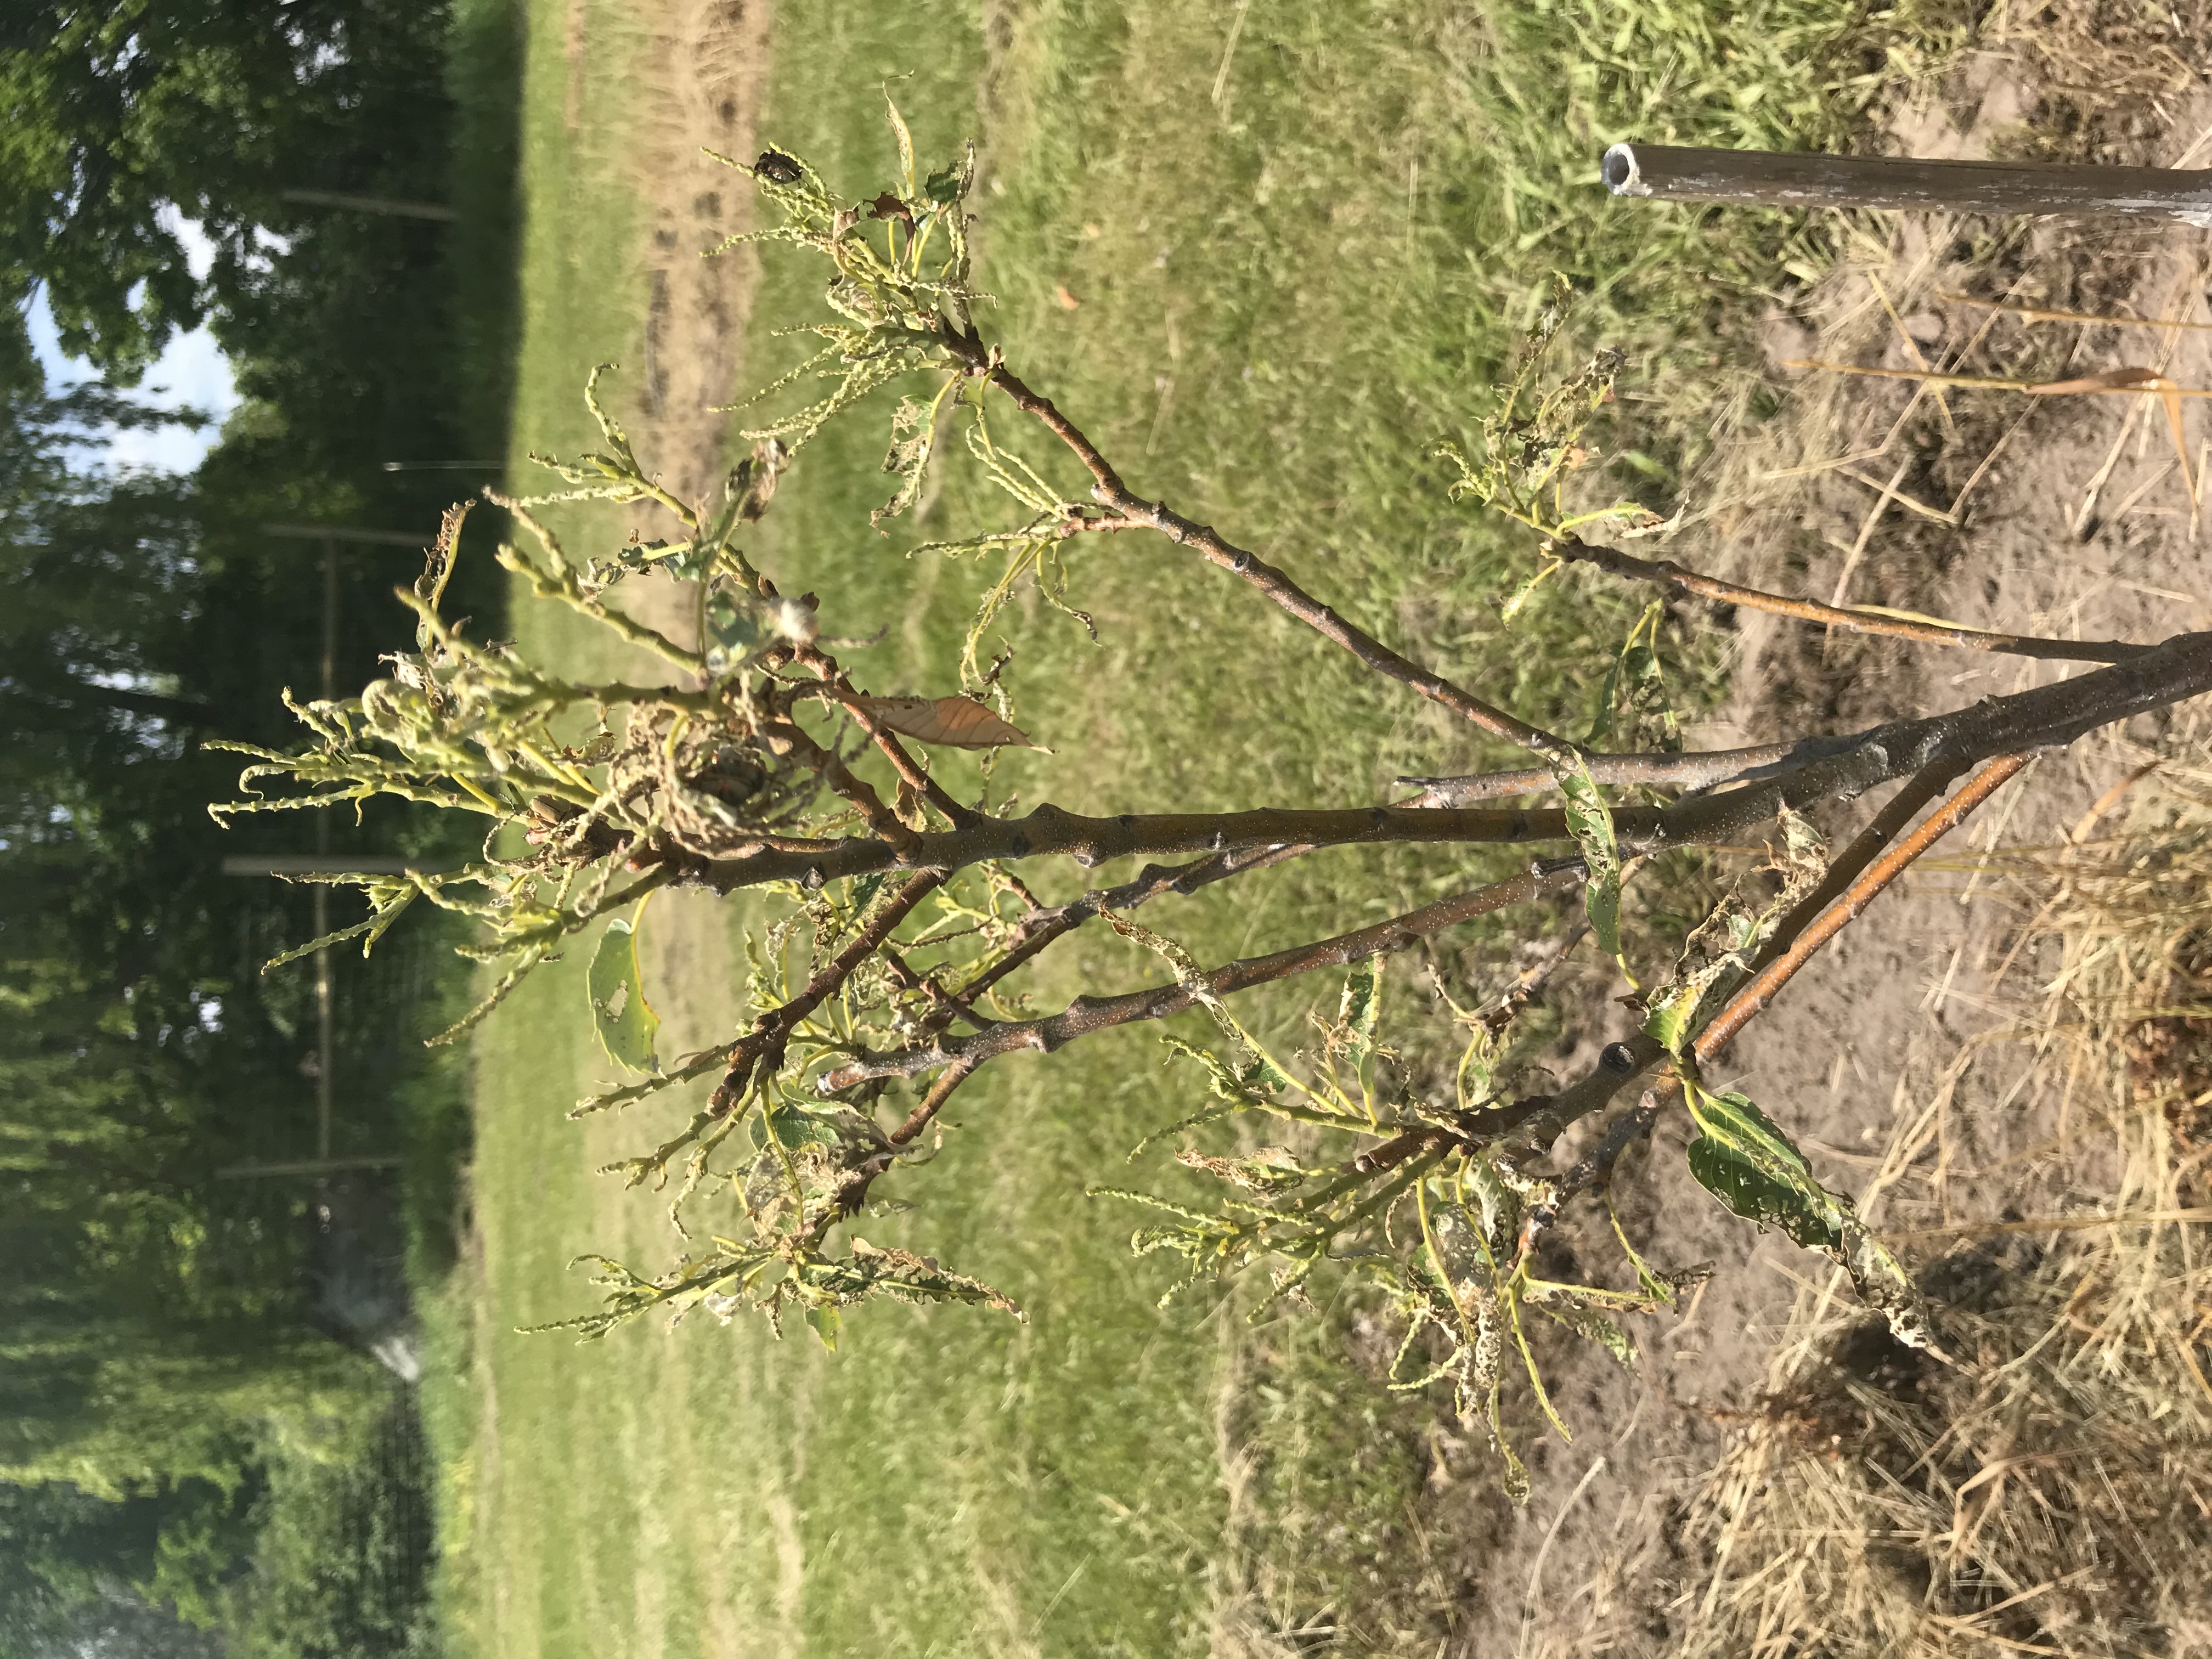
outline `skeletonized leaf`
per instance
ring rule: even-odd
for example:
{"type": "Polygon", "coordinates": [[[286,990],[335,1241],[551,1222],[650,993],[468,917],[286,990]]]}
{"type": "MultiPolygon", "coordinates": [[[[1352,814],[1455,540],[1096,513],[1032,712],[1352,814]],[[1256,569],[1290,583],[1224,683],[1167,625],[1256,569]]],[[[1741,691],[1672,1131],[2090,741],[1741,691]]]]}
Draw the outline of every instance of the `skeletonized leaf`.
{"type": "Polygon", "coordinates": [[[1768,867],[1784,877],[1780,890],[1755,911],[1747,894],[1751,876],[1741,878],[1686,942],[1669,978],[1647,995],[1646,1034],[1678,1055],[1696,1029],[1695,1018],[1702,1006],[1747,975],[1753,951],[1771,937],[1782,919],[1814,887],[1826,870],[1825,846],[1815,828],[1785,806],[1778,816],[1784,846],[1768,867]]]}
{"type": "MultiPolygon", "coordinates": [[[[1291,1079],[1273,1056],[1237,1022],[1208,984],[1204,970],[1183,946],[1109,909],[1099,912],[1114,932],[1153,951],[1170,965],[1179,982],[1212,1018],[1215,1023],[1245,1056],[1246,1064],[1232,1073],[1241,1090],[1284,1090],[1292,1087],[1291,1079]]],[[[1192,1050],[1193,1058],[1206,1056],[1206,1050],[1192,1050]]]]}
{"type": "Polygon", "coordinates": [[[936,698],[858,696],[857,705],[889,730],[922,743],[978,750],[1012,745],[1037,747],[1028,736],[987,708],[968,697],[956,696],[936,698]]]}
{"type": "Polygon", "coordinates": [[[1601,951],[1617,957],[1620,955],[1620,926],[1622,866],[1611,815],[1584,761],[1577,755],[1570,761],[1553,760],[1553,769],[1562,790],[1567,828],[1582,851],[1589,872],[1584,894],[1586,911],[1601,951]]]}
{"type": "Polygon", "coordinates": [[[593,957],[586,985],[599,1040],[609,1057],[629,1071],[656,1074],[660,1069],[654,1049],[659,1019],[645,998],[637,953],[635,933],[630,921],[617,917],[609,923],[593,957]]]}
{"type": "Polygon", "coordinates": [[[1560,561],[1554,559],[1547,562],[1515,588],[1499,605],[1500,620],[1510,623],[1526,605],[1543,582],[1562,567],[1560,561]]]}
{"type": "Polygon", "coordinates": [[[1862,1300],[1884,1314],[1896,1339],[1908,1346],[1926,1350],[1940,1358],[1947,1358],[1938,1346],[1917,1285],[1892,1253],[1846,1207],[1842,1260],[1862,1300]]]}
{"type": "Polygon", "coordinates": [[[1620,747],[1642,747],[1648,735],[1658,749],[1677,751],[1680,746],[1680,724],[1666,695],[1663,671],[1656,650],[1659,625],[1664,615],[1662,601],[1653,601],[1631,630],[1601,685],[1598,711],[1585,746],[1595,748],[1605,745],[1621,732],[1620,747]]]}
{"type": "Polygon", "coordinates": [[[1374,956],[1354,965],[1347,977],[1340,1006],[1339,1025],[1345,1033],[1348,1049],[1355,1060],[1362,1062],[1373,1052],[1379,1015],[1382,957],[1374,956]]]}
{"type": "Polygon", "coordinates": [[[1541,1311],[1581,1336],[1601,1346],[1633,1374],[1640,1371],[1640,1357],[1633,1341],[1610,1316],[1595,1309],[1571,1304],[1557,1306],[1541,1304],[1541,1311]]]}
{"type": "Polygon", "coordinates": [[[1691,1083],[1685,1092],[1700,1134],[1687,1148],[1692,1176],[1735,1214],[1760,1224],[1773,1223],[1801,1245],[1826,1252],[1847,1270],[1862,1300],[1884,1315],[1899,1341],[1940,1355],[1919,1292],[1903,1267],[1858,1218],[1848,1198],[1827,1190],[1812,1177],[1806,1160],[1785,1133],[1741,1094],[1711,1095],[1691,1083]]]}

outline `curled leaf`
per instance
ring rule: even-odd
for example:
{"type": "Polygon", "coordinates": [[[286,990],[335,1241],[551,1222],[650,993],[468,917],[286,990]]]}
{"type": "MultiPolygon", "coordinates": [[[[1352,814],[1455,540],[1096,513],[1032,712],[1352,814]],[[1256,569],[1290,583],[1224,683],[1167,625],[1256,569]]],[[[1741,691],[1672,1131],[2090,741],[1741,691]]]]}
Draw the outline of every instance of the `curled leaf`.
{"type": "Polygon", "coordinates": [[[971,749],[1016,746],[1038,747],[1027,735],[972,698],[955,696],[936,698],[858,696],[855,704],[889,730],[922,743],[971,749]]]}
{"type": "Polygon", "coordinates": [[[629,1071],[656,1075],[661,1069],[654,1050],[659,1019],[647,1000],[642,986],[635,931],[629,921],[617,918],[609,923],[592,959],[586,988],[600,1043],[610,1058],[629,1071]]]}
{"type": "Polygon", "coordinates": [[[1920,1293],[1900,1263],[1861,1222],[1849,1200],[1826,1188],[1812,1177],[1806,1159],[1784,1133],[1741,1093],[1713,1095],[1686,1081],[1686,1095],[1700,1136],[1687,1149],[1692,1176],[1735,1214],[1757,1223],[1776,1224],[1800,1245],[1826,1252],[1847,1270],[1862,1300],[1883,1314],[1899,1341],[1940,1355],[1920,1293]]]}
{"type": "Polygon", "coordinates": [[[1620,920],[1623,868],[1612,817],[1585,762],[1578,754],[1565,759],[1553,759],[1553,769],[1563,793],[1566,825],[1583,853],[1589,873],[1584,894],[1586,911],[1601,950],[1615,958],[1620,955],[1620,920]]]}

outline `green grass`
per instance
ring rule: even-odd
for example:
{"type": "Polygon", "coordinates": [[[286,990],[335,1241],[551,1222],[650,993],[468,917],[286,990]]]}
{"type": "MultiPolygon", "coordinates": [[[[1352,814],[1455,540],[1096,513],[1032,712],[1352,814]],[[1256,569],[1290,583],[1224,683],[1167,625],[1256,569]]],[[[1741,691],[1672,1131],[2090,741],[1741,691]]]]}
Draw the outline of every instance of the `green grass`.
{"type": "MultiPolygon", "coordinates": [[[[1821,245],[1784,220],[1614,207],[1589,182],[1602,144],[1625,136],[1782,146],[1834,141],[1899,60],[1945,44],[1931,23],[1811,0],[1751,10],[1564,6],[1534,15],[1440,5],[1131,3],[994,9],[925,4],[786,8],[777,19],[769,134],[860,194],[886,156],[876,83],[889,74],[928,155],[974,131],[987,149],[982,279],[1010,358],[1120,458],[1133,483],[1260,548],[1364,624],[1533,717],[1580,726],[1591,653],[1609,650],[1641,600],[1561,585],[1510,635],[1490,603],[1529,568],[1533,550],[1445,502],[1433,441],[1468,431],[1550,269],[1596,289],[1586,331],[1637,345],[1638,447],[1678,467],[1702,428],[1676,413],[1729,395],[1742,327],[1771,286],[1817,268],[1821,245]]],[[[1026,1326],[964,1310],[868,1309],[835,1357],[756,1327],[627,1329],[592,1347],[513,1330],[586,1305],[567,1258],[594,1247],[657,1267],[676,1247],[648,1194],[620,1193],[589,1167],[650,1140],[670,1111],[578,1127],[561,1110],[599,1075],[574,963],[538,975],[476,1045],[474,1197],[480,1251],[436,1302],[446,1621],[458,1648],[485,1654],[1195,1652],[1240,1596],[1281,1624],[1327,1614],[1374,1647],[1418,1627],[1415,1413],[1343,1358],[1342,1309],[1248,1330],[1229,1309],[1152,1307],[1164,1271],[1127,1257],[1128,1213],[1079,1196],[1187,1099],[1149,1036],[1127,1033],[1046,1060],[1009,1060],[963,1095],[946,1154],[899,1189],[922,1207],[883,1230],[1006,1288],[1031,1311],[1026,1326]]],[[[1079,809],[1368,801],[1400,770],[1472,769],[1491,753],[1161,543],[1085,550],[1073,598],[1098,616],[1102,644],[1034,603],[1008,613],[1022,721],[1057,752],[1008,763],[1021,795],[1079,809]]],[[[516,447],[574,449],[587,437],[578,389],[591,362],[635,353],[643,312],[624,149],[650,113],[631,82],[641,42],[592,0],[577,143],[565,136],[564,0],[528,12],[516,447]]],[[[890,632],[859,672],[871,690],[940,692],[987,570],[902,554],[991,508],[957,469],[917,526],[879,539],[860,510],[883,497],[881,422],[855,419],[807,452],[767,522],[760,560],[787,588],[820,591],[833,633],[890,632]]],[[[1354,925],[1463,882],[1480,856],[1335,854],[1146,917],[1213,959],[1354,925]]],[[[771,249],[747,349],[755,380],[780,364],[761,325],[811,316],[817,273],[771,249]]],[[[1117,943],[1080,937],[1060,948],[1038,995],[1152,975],[1117,943]]],[[[710,923],[692,983],[651,988],[706,1034],[736,1014],[710,923]]],[[[523,614],[512,626],[532,647],[576,651],[575,635],[523,614]]],[[[1322,990],[1285,996],[1264,1018],[1283,1028],[1322,990]]]]}

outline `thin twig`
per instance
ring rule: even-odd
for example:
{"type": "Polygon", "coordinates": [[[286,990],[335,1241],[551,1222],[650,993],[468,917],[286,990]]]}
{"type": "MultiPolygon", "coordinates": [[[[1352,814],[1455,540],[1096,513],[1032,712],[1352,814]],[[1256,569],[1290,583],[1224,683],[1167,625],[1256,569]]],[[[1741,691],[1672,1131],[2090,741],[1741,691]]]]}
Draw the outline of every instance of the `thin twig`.
{"type": "Polygon", "coordinates": [[[800,647],[793,652],[793,659],[814,670],[836,695],[839,704],[887,757],[904,784],[939,809],[956,827],[976,822],[981,815],[952,798],[913,757],[893,733],[878,723],[835,659],[812,647],[800,647]]]}
{"type": "Polygon", "coordinates": [[[1565,562],[1588,563],[1623,577],[1672,585],[1716,601],[1817,623],[1880,635],[2045,659],[2112,663],[2145,654],[2152,647],[2115,641],[2070,641],[1996,633],[1863,607],[1846,607],[1769,593],[1694,572],[1670,560],[1645,560],[1575,538],[1562,538],[1553,550],[1565,562]]]}
{"type": "Polygon", "coordinates": [[[1096,890],[1064,906],[1050,908],[1032,903],[1032,914],[1022,922],[1023,932],[1006,954],[971,977],[958,994],[967,1003],[1041,954],[1047,947],[1103,911],[1124,912],[1168,893],[1187,896],[1214,882],[1285,862],[1315,850],[1311,846],[1295,845],[1223,854],[1178,866],[1147,866],[1133,880],[1111,889],[1096,890]]]}
{"type": "Polygon", "coordinates": [[[1559,1181],[1557,1203],[1563,1206],[1567,1199],[1585,1191],[1602,1191],[1611,1182],[1615,1166],[1628,1147],[1648,1134],[1665,1103],[1680,1093],[1680,1080],[1670,1073],[1643,1093],[1636,1108],[1613,1122],[1596,1147],[1559,1181]]]}
{"type": "Polygon", "coordinates": [[[1279,568],[1159,501],[1146,501],[1131,491],[1093,442],[1046,397],[1031,389],[986,349],[978,337],[948,334],[945,341],[949,350],[1059,438],[1093,477],[1092,499],[1122,520],[1146,526],[1244,579],[1289,614],[1347,651],[1370,668],[1407,686],[1507,742],[1540,754],[1568,756],[1573,746],[1561,738],[1482,700],[1381,643],[1304,590],[1279,568]]]}
{"type": "MultiPolygon", "coordinates": [[[[1871,736],[1864,732],[1846,737],[1815,738],[1730,750],[1673,753],[1593,754],[1583,757],[1594,782],[1606,787],[1642,787],[1700,789],[1747,781],[1751,774],[1834,757],[1871,736]]],[[[1557,775],[1548,769],[1522,769],[1458,776],[1401,776],[1395,781],[1401,786],[1421,789],[1422,795],[1396,804],[1404,807],[1450,808],[1559,787],[1557,775]]]]}

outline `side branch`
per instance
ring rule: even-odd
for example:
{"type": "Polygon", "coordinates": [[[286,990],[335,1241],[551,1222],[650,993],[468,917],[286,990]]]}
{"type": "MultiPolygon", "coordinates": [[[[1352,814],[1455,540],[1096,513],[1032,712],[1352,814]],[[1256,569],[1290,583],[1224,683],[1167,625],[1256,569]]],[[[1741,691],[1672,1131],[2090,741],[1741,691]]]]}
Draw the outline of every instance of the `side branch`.
{"type": "Polygon", "coordinates": [[[1700,1063],[1712,1059],[1754,1018],[1830,939],[1856,919],[1872,901],[1939,840],[1962,822],[2028,763],[2031,756],[2017,754],[1996,759],[1889,852],[1874,862],[1850,888],[1747,983],[1697,1037],[1692,1049],[1700,1063]]]}
{"type": "Polygon", "coordinates": [[[804,1019],[846,982],[855,970],[875,952],[920,902],[944,884],[944,875],[930,870],[910,878],[795,998],[758,1016],[753,1028],[731,1046],[726,1073],[710,1097],[709,1112],[720,1115],[735,1109],[757,1080],[771,1077],[781,1068],[790,1036],[804,1019]]]}
{"type": "MultiPolygon", "coordinates": [[[[1747,774],[1831,757],[1865,740],[1871,733],[1816,738],[1729,750],[1670,753],[1588,754],[1583,758],[1594,782],[1603,787],[1643,787],[1705,789],[1747,780],[1747,774]]],[[[1422,790],[1422,794],[1397,805],[1428,808],[1452,808],[1559,787],[1557,775],[1547,768],[1530,768],[1455,776],[1401,776],[1398,784],[1422,790]]]]}
{"type": "Polygon", "coordinates": [[[1371,670],[1392,678],[1507,742],[1540,754],[1566,756],[1573,751],[1569,742],[1490,704],[1382,644],[1306,592],[1281,570],[1203,525],[1175,512],[1161,501],[1147,501],[1130,490],[1101,452],[1048,398],[1036,392],[1001,363],[975,337],[947,335],[945,344],[972,374],[981,376],[1059,438],[1093,477],[1092,498],[1115,516],[1112,528],[1147,526],[1245,580],[1286,612],[1348,652],[1371,670]]]}
{"type": "Polygon", "coordinates": [[[2016,635],[1959,627],[1776,595],[1702,574],[1668,560],[1647,561],[1571,537],[1555,542],[1553,551],[1564,562],[1590,564],[1618,576],[1670,585],[1715,601],[1872,635],[2044,659],[2114,663],[2141,656],[2154,647],[2118,641],[2073,641],[2016,635]]]}
{"type": "Polygon", "coordinates": [[[1062,907],[1040,908],[1022,922],[1014,945],[996,962],[981,969],[960,989],[962,1000],[969,1000],[1036,957],[1053,943],[1104,911],[1123,912],[1170,892],[1185,896],[1212,883],[1281,863],[1315,849],[1301,845],[1225,853],[1178,866],[1147,866],[1134,879],[1114,888],[1093,890],[1062,907]]]}
{"type": "Polygon", "coordinates": [[[1196,1006],[1201,996],[1221,997],[1309,972],[1403,951],[1424,938],[1499,908],[1570,887],[1583,879],[1579,868],[1539,873],[1533,871],[1353,932],[1267,956],[1231,963],[1194,979],[1106,999],[1079,998],[1060,1015],[998,1024],[977,1034],[940,1042],[932,1047],[860,1060],[823,1074],[816,1086],[826,1096],[878,1078],[908,1076],[943,1066],[973,1066],[1018,1049],[1050,1053],[1082,1036],[1121,1025],[1169,1018],[1196,1006]]]}

